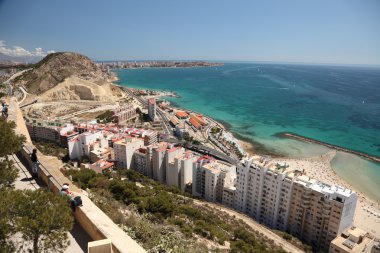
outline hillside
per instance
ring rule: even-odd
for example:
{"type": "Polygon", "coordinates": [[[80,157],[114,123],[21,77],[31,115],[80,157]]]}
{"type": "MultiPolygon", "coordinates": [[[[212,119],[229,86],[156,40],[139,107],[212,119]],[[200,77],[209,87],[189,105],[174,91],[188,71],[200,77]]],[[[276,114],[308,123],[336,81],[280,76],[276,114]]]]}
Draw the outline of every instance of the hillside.
{"type": "Polygon", "coordinates": [[[100,68],[87,57],[80,54],[68,52],[60,52],[47,55],[44,59],[35,64],[31,70],[26,72],[15,80],[15,86],[23,85],[30,94],[40,95],[40,99],[47,101],[56,100],[91,100],[108,101],[116,97],[121,95],[120,89],[115,87],[111,86],[107,75],[102,72],[100,68]]]}

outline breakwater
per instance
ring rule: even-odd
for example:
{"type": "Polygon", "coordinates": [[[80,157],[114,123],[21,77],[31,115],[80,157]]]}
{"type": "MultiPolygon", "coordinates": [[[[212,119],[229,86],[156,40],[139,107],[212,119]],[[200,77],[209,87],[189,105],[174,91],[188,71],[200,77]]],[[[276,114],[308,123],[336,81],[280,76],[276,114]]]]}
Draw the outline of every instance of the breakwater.
{"type": "Polygon", "coordinates": [[[367,159],[373,161],[380,163],[380,157],[369,155],[358,151],[352,150],[342,147],[325,142],[314,139],[293,133],[283,132],[285,133],[280,133],[276,134],[277,137],[288,138],[290,138],[298,140],[312,143],[322,145],[329,148],[349,153],[354,154],[367,159]]]}

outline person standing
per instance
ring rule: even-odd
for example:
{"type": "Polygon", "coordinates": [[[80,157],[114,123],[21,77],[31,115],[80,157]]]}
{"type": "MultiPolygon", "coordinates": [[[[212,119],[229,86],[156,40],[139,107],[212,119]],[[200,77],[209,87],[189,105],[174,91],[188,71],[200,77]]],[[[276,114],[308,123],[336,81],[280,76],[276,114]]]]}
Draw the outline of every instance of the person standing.
{"type": "Polygon", "coordinates": [[[38,176],[38,169],[39,167],[37,155],[37,150],[38,149],[34,148],[32,154],[31,153],[32,168],[33,178],[37,178],[38,176]]]}
{"type": "Polygon", "coordinates": [[[3,101],[2,106],[2,116],[5,118],[9,117],[8,116],[8,108],[7,103],[6,105],[3,101]]]}

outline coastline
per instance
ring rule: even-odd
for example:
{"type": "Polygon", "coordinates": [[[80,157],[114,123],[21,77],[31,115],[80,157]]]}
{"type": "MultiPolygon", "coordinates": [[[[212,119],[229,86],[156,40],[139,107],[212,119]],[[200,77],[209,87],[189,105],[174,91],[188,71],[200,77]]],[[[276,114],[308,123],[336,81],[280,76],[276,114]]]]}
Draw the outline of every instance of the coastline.
{"type": "Polygon", "coordinates": [[[354,150],[349,149],[339,146],[325,142],[321,141],[294,133],[290,133],[286,132],[284,133],[280,133],[276,134],[277,137],[282,138],[290,138],[305,142],[307,142],[315,144],[324,146],[335,150],[353,154],[357,156],[359,156],[372,161],[380,163],[380,159],[379,157],[368,154],[354,150]]]}
{"type": "MultiPolygon", "coordinates": [[[[380,203],[372,199],[340,177],[334,170],[331,163],[338,151],[334,150],[319,156],[304,158],[291,158],[268,149],[262,144],[253,142],[252,139],[243,137],[237,133],[234,133],[229,124],[220,120],[216,120],[210,116],[201,113],[214,122],[225,131],[230,132],[239,144],[245,151],[249,155],[258,154],[264,156],[270,156],[275,161],[281,162],[286,162],[290,165],[305,170],[306,174],[313,178],[326,183],[339,185],[355,191],[358,195],[358,200],[354,220],[355,225],[377,236],[380,236],[380,203]]],[[[174,102],[173,105],[179,109],[187,110],[174,102]]],[[[122,87],[127,88],[126,86],[118,85],[122,87]]],[[[317,143],[312,143],[316,145],[321,145],[317,143]]],[[[297,140],[303,142],[303,140],[297,140]]],[[[192,110],[190,111],[197,112],[192,110]]]]}
{"type": "Polygon", "coordinates": [[[200,68],[218,67],[225,65],[223,64],[214,64],[216,65],[202,66],[183,66],[177,67],[171,66],[165,67],[159,66],[161,67],[156,66],[158,67],[153,66],[151,67],[147,67],[123,68],[111,68],[109,69],[113,71],[122,70],[126,70],[130,69],[134,70],[139,69],[183,69],[200,68]]]}

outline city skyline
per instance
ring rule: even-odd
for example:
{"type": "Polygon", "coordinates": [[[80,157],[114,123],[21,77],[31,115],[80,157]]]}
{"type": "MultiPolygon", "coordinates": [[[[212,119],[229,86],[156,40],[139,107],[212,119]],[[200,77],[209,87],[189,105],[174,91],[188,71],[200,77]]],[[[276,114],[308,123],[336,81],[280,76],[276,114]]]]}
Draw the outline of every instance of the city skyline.
{"type": "Polygon", "coordinates": [[[105,3],[93,1],[76,1],[54,2],[40,0],[31,2],[2,0],[0,4],[0,23],[4,24],[0,32],[0,53],[40,56],[53,51],[72,51],[84,54],[95,60],[200,60],[223,61],[254,61],[296,63],[347,64],[360,65],[380,65],[380,35],[377,31],[380,20],[380,2],[372,0],[364,2],[348,1],[321,1],[310,3],[294,0],[286,3],[274,1],[243,2],[220,1],[181,3],[166,1],[137,3],[113,1],[105,3]]]}

